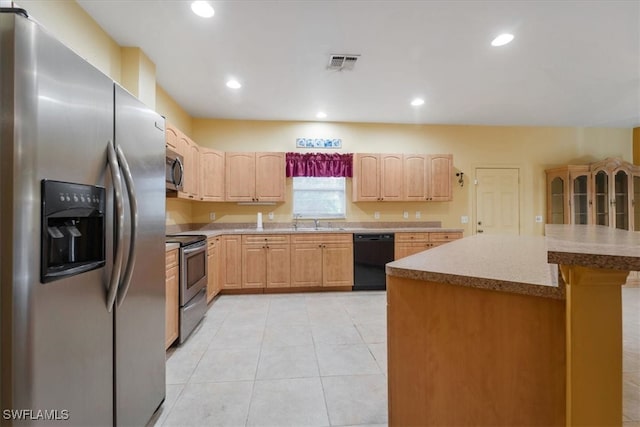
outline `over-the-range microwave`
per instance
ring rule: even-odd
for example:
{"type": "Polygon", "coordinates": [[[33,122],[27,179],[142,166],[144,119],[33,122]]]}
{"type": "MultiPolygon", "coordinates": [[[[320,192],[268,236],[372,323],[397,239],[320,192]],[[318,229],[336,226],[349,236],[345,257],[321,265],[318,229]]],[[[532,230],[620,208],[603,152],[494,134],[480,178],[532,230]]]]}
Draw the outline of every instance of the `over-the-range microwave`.
{"type": "Polygon", "coordinates": [[[181,191],[183,188],[184,168],[183,163],[183,156],[168,148],[166,152],[165,173],[166,177],[166,191],[181,191]]]}

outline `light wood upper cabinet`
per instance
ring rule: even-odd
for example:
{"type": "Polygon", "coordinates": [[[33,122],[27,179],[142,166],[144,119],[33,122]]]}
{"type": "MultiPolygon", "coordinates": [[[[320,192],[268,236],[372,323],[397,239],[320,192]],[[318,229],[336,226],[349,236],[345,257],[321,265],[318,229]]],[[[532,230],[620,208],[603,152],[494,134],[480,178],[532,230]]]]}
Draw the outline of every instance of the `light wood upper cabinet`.
{"type": "Polygon", "coordinates": [[[277,152],[269,153],[238,152],[234,153],[226,153],[225,166],[226,201],[243,201],[247,202],[268,201],[284,201],[285,183],[285,166],[284,153],[277,152]]]}
{"type": "Polygon", "coordinates": [[[409,155],[357,153],[354,156],[353,201],[359,202],[366,201],[448,201],[452,200],[452,177],[453,165],[452,154],[438,155],[414,154],[409,155]]]}
{"type": "Polygon", "coordinates": [[[165,349],[169,347],[179,337],[179,276],[178,253],[178,248],[170,251],[166,252],[166,261],[165,265],[166,269],[165,308],[165,349]]]}
{"type": "Polygon", "coordinates": [[[200,147],[200,183],[201,185],[200,200],[205,201],[225,201],[225,157],[224,153],[213,149],[200,147]]]}
{"type": "Polygon", "coordinates": [[[427,155],[428,168],[427,173],[428,178],[427,195],[427,200],[432,201],[452,201],[452,185],[453,162],[452,155],[448,154],[439,154],[437,155],[427,155]]]}
{"type": "Polygon", "coordinates": [[[399,201],[403,199],[403,180],[402,155],[398,154],[383,154],[355,153],[354,158],[353,195],[353,201],[399,201]]]}
{"type": "Polygon", "coordinates": [[[237,289],[241,288],[242,282],[242,258],[241,235],[225,235],[220,237],[220,262],[219,266],[220,274],[220,284],[223,289],[237,289]]]}
{"type": "Polygon", "coordinates": [[[178,136],[177,152],[183,155],[184,165],[183,190],[178,192],[177,196],[180,198],[184,198],[192,200],[199,200],[200,198],[199,192],[200,174],[200,147],[185,135],[181,133],[178,136]]]}
{"type": "Polygon", "coordinates": [[[257,152],[255,155],[255,196],[258,201],[284,201],[285,185],[285,155],[281,152],[257,152]]]}
{"type": "MultiPolygon", "coordinates": [[[[165,130],[165,137],[166,147],[174,151],[178,152],[178,143],[179,139],[178,134],[180,131],[167,122],[165,130]]],[[[181,154],[183,153],[178,153],[181,154]]]]}

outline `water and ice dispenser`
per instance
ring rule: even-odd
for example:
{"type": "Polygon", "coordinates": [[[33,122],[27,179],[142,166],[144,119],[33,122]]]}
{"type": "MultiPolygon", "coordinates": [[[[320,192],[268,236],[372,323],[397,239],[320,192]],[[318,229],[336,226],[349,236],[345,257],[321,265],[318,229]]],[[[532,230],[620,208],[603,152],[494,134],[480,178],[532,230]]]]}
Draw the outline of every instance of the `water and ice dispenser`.
{"type": "Polygon", "coordinates": [[[105,191],[104,187],[48,180],[42,180],[42,187],[41,272],[41,283],[47,283],[105,266],[105,191]]]}

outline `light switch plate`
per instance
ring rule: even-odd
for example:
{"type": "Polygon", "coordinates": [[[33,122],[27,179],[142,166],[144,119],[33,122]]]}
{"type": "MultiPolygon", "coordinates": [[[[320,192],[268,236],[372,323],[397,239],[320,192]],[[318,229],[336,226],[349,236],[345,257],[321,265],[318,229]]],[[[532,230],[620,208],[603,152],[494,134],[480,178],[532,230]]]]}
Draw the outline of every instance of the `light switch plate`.
{"type": "Polygon", "coordinates": [[[216,218],[216,213],[214,212],[210,212],[209,217],[210,221],[214,221],[216,218]]]}
{"type": "Polygon", "coordinates": [[[469,221],[469,217],[467,216],[461,216],[461,223],[463,224],[467,224],[469,221]]]}
{"type": "Polygon", "coordinates": [[[374,219],[380,219],[380,214],[377,210],[375,213],[374,211],[374,219]]]}
{"type": "Polygon", "coordinates": [[[403,217],[404,219],[408,219],[409,218],[409,214],[408,211],[404,211],[403,213],[403,217]]]}
{"type": "Polygon", "coordinates": [[[274,218],[274,214],[273,212],[269,212],[268,214],[268,218],[269,220],[273,220],[274,218]]]}
{"type": "Polygon", "coordinates": [[[416,219],[420,219],[421,217],[421,213],[420,211],[416,211],[415,216],[416,219]]]}
{"type": "Polygon", "coordinates": [[[543,217],[541,215],[537,215],[536,217],[535,215],[535,222],[538,223],[542,223],[543,221],[543,217]]]}

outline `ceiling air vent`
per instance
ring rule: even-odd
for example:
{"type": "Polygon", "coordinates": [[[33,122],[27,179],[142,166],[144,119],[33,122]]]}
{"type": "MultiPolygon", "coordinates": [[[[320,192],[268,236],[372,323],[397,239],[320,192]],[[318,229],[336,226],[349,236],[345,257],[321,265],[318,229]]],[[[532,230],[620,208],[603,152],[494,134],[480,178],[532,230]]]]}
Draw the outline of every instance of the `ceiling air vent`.
{"type": "Polygon", "coordinates": [[[327,68],[331,70],[352,70],[354,67],[356,62],[361,55],[334,54],[330,56],[329,63],[327,68]]]}

